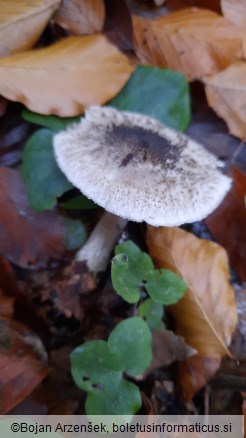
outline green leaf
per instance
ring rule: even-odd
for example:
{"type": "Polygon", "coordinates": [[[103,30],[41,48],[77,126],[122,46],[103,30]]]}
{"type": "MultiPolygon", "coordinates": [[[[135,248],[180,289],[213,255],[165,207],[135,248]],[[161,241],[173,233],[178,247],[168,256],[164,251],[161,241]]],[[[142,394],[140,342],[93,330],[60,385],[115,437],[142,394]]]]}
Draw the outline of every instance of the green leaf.
{"type": "Polygon", "coordinates": [[[170,127],[182,131],[186,130],[190,122],[191,111],[190,106],[189,87],[187,81],[182,73],[172,71],[156,67],[144,66],[138,66],[121,92],[107,104],[120,110],[136,112],[151,116],[159,120],[170,127]]]}
{"type": "Polygon", "coordinates": [[[74,350],[73,351],[70,356],[71,364],[71,370],[72,376],[77,386],[81,389],[88,392],[105,393],[106,390],[112,390],[120,384],[122,377],[122,365],[117,357],[110,350],[107,342],[100,340],[94,340],[85,343],[74,350]]]}
{"type": "Polygon", "coordinates": [[[119,385],[110,389],[106,391],[89,393],[86,402],[85,406],[87,415],[124,415],[135,414],[140,408],[142,403],[141,400],[141,396],[139,388],[134,384],[123,379],[119,385]]]}
{"type": "Polygon", "coordinates": [[[139,317],[132,317],[120,322],[111,333],[108,340],[109,349],[118,359],[121,364],[123,370],[130,375],[136,376],[143,373],[149,365],[152,359],[152,351],[151,347],[152,341],[152,336],[149,327],[143,319],[139,317]]]}
{"type": "Polygon", "coordinates": [[[165,326],[161,320],[164,314],[163,304],[154,301],[150,298],[148,298],[140,305],[139,310],[139,316],[141,316],[147,323],[150,329],[154,329],[159,330],[165,326]]]}
{"type": "Polygon", "coordinates": [[[82,224],[80,220],[76,220],[68,218],[63,218],[63,225],[65,229],[65,245],[66,249],[70,250],[74,250],[82,246],[86,239],[87,235],[86,229],[84,225],[82,224]]]}
{"type": "Polygon", "coordinates": [[[132,273],[129,267],[129,263],[128,258],[126,254],[118,254],[112,259],[111,272],[112,284],[118,295],[122,296],[123,299],[129,303],[135,303],[140,300],[139,278],[132,273]]]}
{"type": "Polygon", "coordinates": [[[22,111],[22,115],[23,119],[29,122],[52,130],[57,131],[65,130],[70,123],[79,122],[81,118],[82,117],[61,118],[57,116],[49,115],[42,115],[38,113],[33,112],[29,110],[26,109],[22,111]]]}
{"type": "Polygon", "coordinates": [[[147,291],[152,299],[157,302],[162,304],[169,305],[176,303],[183,296],[185,291],[187,288],[187,284],[181,277],[169,270],[164,269],[160,270],[154,270],[149,272],[146,279],[147,281],[145,286],[147,291]]]}
{"type": "Polygon", "coordinates": [[[81,194],[76,196],[70,200],[67,201],[60,204],[64,209],[75,210],[83,210],[96,208],[99,206],[92,201],[93,200],[88,199],[85,195],[81,194]]]}
{"type": "Polygon", "coordinates": [[[121,244],[118,244],[115,248],[115,255],[122,253],[127,254],[129,264],[129,268],[133,274],[137,277],[140,283],[145,277],[146,272],[154,268],[152,260],[148,254],[140,250],[140,249],[135,243],[129,240],[121,244]]]}
{"type": "Polygon", "coordinates": [[[33,134],[26,143],[23,156],[22,171],[27,188],[30,204],[33,209],[39,211],[53,209],[56,204],[58,197],[73,187],[58,167],[55,160],[52,143],[54,132],[46,129],[40,129],[33,134]]]}

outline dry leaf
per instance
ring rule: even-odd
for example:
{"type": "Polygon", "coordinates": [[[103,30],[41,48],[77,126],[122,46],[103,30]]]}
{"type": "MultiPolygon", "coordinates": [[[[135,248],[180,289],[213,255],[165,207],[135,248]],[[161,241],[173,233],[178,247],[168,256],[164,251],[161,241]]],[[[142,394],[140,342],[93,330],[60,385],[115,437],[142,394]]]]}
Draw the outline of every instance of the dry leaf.
{"type": "Polygon", "coordinates": [[[153,330],[152,335],[152,342],[153,358],[152,362],[149,367],[146,371],[145,376],[151,373],[150,372],[156,368],[163,366],[167,366],[176,361],[183,361],[187,358],[196,354],[198,352],[187,345],[183,337],[175,335],[172,331],[164,329],[162,330],[153,330]]]}
{"type": "Polygon", "coordinates": [[[105,8],[103,0],[64,0],[62,5],[57,14],[55,18],[55,22],[63,28],[75,35],[86,35],[97,33],[101,31],[103,27],[105,15],[105,8]]]}
{"type": "Polygon", "coordinates": [[[0,56],[6,56],[16,52],[22,51],[31,48],[36,42],[45,28],[55,10],[58,8],[61,0],[32,0],[31,2],[28,0],[1,0],[0,17],[0,56]]]}
{"type": "Polygon", "coordinates": [[[243,139],[246,139],[246,62],[240,61],[230,66],[223,71],[216,74],[209,78],[204,78],[205,88],[207,99],[209,104],[217,114],[225,120],[228,126],[230,133],[243,139]]]}
{"type": "Polygon", "coordinates": [[[0,411],[2,415],[8,412],[30,394],[48,374],[49,370],[46,364],[47,357],[43,346],[40,340],[36,335],[21,324],[7,319],[0,318],[0,407],[0,411]]]}
{"type": "Polygon", "coordinates": [[[160,67],[167,67],[171,69],[184,72],[188,79],[192,80],[207,75],[213,74],[225,68],[232,63],[242,58],[243,54],[243,44],[241,36],[237,28],[223,17],[211,11],[194,8],[184,9],[177,12],[154,19],[143,16],[133,14],[132,18],[135,44],[137,54],[142,63],[156,65],[160,67]]]}
{"type": "Polygon", "coordinates": [[[173,10],[182,9],[180,8],[195,6],[201,8],[214,10],[217,12],[221,12],[220,4],[220,0],[167,0],[166,3],[168,9],[173,10]]]}
{"type": "Polygon", "coordinates": [[[229,281],[229,270],[227,256],[225,250],[216,243],[198,238],[190,233],[176,227],[168,228],[162,227],[156,228],[148,226],[148,245],[150,249],[150,253],[157,267],[170,269],[178,274],[187,281],[189,288],[182,299],[170,309],[175,318],[178,334],[184,337],[187,343],[198,351],[200,356],[217,358],[229,353],[228,346],[237,323],[237,314],[234,293],[229,281]]]}
{"type": "Polygon", "coordinates": [[[58,259],[63,255],[64,249],[64,231],[59,217],[56,212],[51,211],[42,213],[37,213],[31,210],[28,203],[26,188],[19,172],[11,169],[2,167],[0,170],[0,212],[1,210],[0,223],[1,232],[0,237],[0,253],[4,255],[17,265],[27,268],[44,266],[50,258],[58,259]]]}
{"type": "Polygon", "coordinates": [[[66,38],[55,44],[45,48],[31,51],[5,58],[0,59],[0,94],[11,100],[18,101],[24,104],[30,109],[42,114],[55,114],[61,116],[74,116],[82,113],[84,108],[92,104],[103,104],[117,94],[127,81],[133,69],[126,57],[102,35],[75,37],[66,38]]]}
{"type": "Polygon", "coordinates": [[[231,175],[234,183],[231,189],[220,206],[206,219],[206,223],[215,238],[227,251],[232,265],[235,270],[244,282],[246,279],[246,268],[245,264],[246,256],[246,210],[245,206],[246,186],[246,175],[237,168],[233,167],[231,171],[231,175]]]}
{"type": "Polygon", "coordinates": [[[232,22],[237,26],[242,28],[245,29],[246,25],[246,4],[245,0],[221,0],[221,6],[223,14],[228,20],[232,22]]]}
{"type": "Polygon", "coordinates": [[[202,387],[206,385],[208,381],[212,378],[220,366],[221,358],[201,357],[197,355],[189,358],[184,362],[179,365],[179,376],[180,382],[182,386],[182,390],[185,400],[192,400],[195,395],[202,387]]]}

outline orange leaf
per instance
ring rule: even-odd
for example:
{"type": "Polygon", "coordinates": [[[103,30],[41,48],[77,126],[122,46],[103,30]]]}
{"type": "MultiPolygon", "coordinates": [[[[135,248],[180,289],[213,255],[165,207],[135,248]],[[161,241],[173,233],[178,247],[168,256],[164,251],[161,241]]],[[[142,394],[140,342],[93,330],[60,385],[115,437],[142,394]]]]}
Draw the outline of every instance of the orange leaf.
{"type": "Polygon", "coordinates": [[[246,62],[242,61],[230,66],[222,72],[220,72],[209,78],[204,79],[206,95],[209,104],[217,114],[225,120],[228,126],[230,133],[243,139],[246,137],[246,126],[245,122],[246,118],[246,62]]]}
{"type": "Polygon", "coordinates": [[[183,71],[190,80],[213,74],[223,69],[243,56],[243,44],[240,33],[234,25],[218,14],[212,11],[194,8],[184,9],[177,12],[154,19],[134,14],[132,15],[135,45],[136,50],[141,62],[169,68],[174,70],[183,71]]]}
{"type": "Polygon", "coordinates": [[[223,14],[229,21],[233,22],[236,26],[241,27],[245,29],[246,25],[246,4],[245,0],[221,0],[221,6],[223,14]]]}
{"type": "Polygon", "coordinates": [[[246,226],[245,228],[246,218],[245,200],[246,190],[246,175],[244,174],[238,169],[234,167],[231,172],[234,183],[230,191],[220,206],[205,220],[211,232],[218,242],[225,247],[228,252],[232,265],[243,281],[246,281],[246,271],[245,267],[246,253],[246,226]]]}
{"type": "Polygon", "coordinates": [[[0,17],[0,56],[4,56],[31,48],[36,42],[48,23],[52,15],[59,5],[61,0],[32,0],[31,2],[28,0],[1,0],[0,17]]]}
{"type": "Polygon", "coordinates": [[[171,307],[171,311],[176,321],[177,333],[185,338],[187,343],[198,351],[200,356],[219,358],[226,354],[230,354],[228,350],[232,335],[237,323],[237,313],[233,290],[229,283],[229,271],[226,251],[216,243],[198,238],[190,233],[178,228],[148,227],[148,245],[152,256],[158,268],[168,268],[182,276],[188,282],[189,288],[182,299],[175,305],[171,307]]]}
{"type": "Polygon", "coordinates": [[[92,34],[97,33],[101,31],[104,23],[105,13],[105,8],[103,0],[64,0],[62,6],[59,10],[55,18],[55,22],[62,27],[73,34],[80,35],[92,34]]]}
{"type": "Polygon", "coordinates": [[[38,337],[24,326],[16,322],[1,318],[0,321],[1,332],[0,341],[0,410],[1,414],[5,414],[29,395],[47,375],[49,372],[46,362],[45,352],[41,342],[38,337]]]}
{"type": "Polygon", "coordinates": [[[182,388],[183,395],[186,400],[191,400],[194,396],[214,375],[220,366],[221,359],[219,358],[201,357],[197,355],[189,358],[184,362],[179,365],[179,375],[180,381],[182,388]]]}
{"type": "Polygon", "coordinates": [[[82,113],[84,108],[92,104],[103,104],[117,94],[127,81],[133,69],[126,57],[102,35],[92,35],[94,36],[74,37],[66,38],[51,46],[0,59],[0,94],[11,100],[22,102],[30,109],[42,114],[55,114],[61,116],[74,116],[82,113]]]}

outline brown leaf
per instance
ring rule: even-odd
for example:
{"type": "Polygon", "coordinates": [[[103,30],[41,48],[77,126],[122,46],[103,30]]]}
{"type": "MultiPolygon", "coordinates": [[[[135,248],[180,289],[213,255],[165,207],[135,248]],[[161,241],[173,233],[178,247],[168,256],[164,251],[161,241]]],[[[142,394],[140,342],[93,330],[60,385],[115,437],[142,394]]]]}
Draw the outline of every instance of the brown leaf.
{"type": "Polygon", "coordinates": [[[13,316],[14,310],[14,298],[9,296],[6,294],[4,292],[1,288],[0,290],[0,317],[6,318],[10,318],[10,320],[13,316]]]}
{"type": "Polygon", "coordinates": [[[215,238],[227,251],[232,265],[243,281],[246,281],[246,270],[245,266],[246,254],[246,226],[245,228],[246,218],[245,198],[246,192],[246,175],[237,168],[233,167],[230,173],[234,182],[230,191],[220,206],[206,219],[206,223],[215,238]]]}
{"type": "Polygon", "coordinates": [[[177,12],[154,19],[134,14],[132,17],[134,34],[135,46],[138,56],[141,62],[168,68],[175,70],[184,72],[187,78],[191,80],[215,73],[223,69],[243,56],[243,44],[240,33],[234,25],[218,14],[208,10],[190,8],[188,9],[183,9],[177,12]]]}
{"type": "Polygon", "coordinates": [[[0,341],[0,411],[2,415],[8,412],[30,394],[48,374],[49,370],[46,364],[46,354],[39,338],[31,332],[24,326],[16,322],[0,318],[0,325],[1,330],[0,341]]]}
{"type": "Polygon", "coordinates": [[[164,329],[160,331],[153,330],[152,335],[152,342],[153,358],[152,362],[144,375],[148,375],[154,369],[163,366],[167,366],[176,361],[183,361],[188,357],[192,356],[198,352],[187,345],[183,337],[175,335],[172,331],[164,329]]]}
{"type": "Polygon", "coordinates": [[[58,8],[61,0],[32,0],[31,2],[27,0],[4,0],[1,1],[0,18],[0,56],[4,56],[31,48],[36,42],[45,28],[55,10],[58,8]]]}
{"type": "Polygon", "coordinates": [[[246,4],[245,0],[221,0],[221,6],[223,14],[228,20],[232,22],[237,26],[245,29],[246,25],[246,4]]]}
{"type": "Polygon", "coordinates": [[[205,88],[207,99],[209,104],[217,114],[225,120],[228,126],[230,133],[243,139],[246,138],[246,126],[245,122],[246,118],[246,62],[240,61],[230,66],[226,69],[208,78],[204,78],[205,88]]]}
{"type": "Polygon", "coordinates": [[[189,358],[184,362],[179,365],[179,374],[180,382],[182,386],[182,390],[185,400],[191,400],[194,396],[201,388],[207,384],[207,383],[214,375],[219,368],[221,360],[220,358],[202,357],[197,355],[189,358]]]}
{"type": "Polygon", "coordinates": [[[24,104],[30,109],[42,114],[55,114],[61,116],[74,116],[82,113],[86,107],[92,104],[103,104],[117,94],[127,81],[134,68],[129,63],[128,59],[102,35],[92,35],[94,36],[74,37],[66,38],[51,46],[0,59],[0,94],[11,100],[18,101],[24,104]]]}
{"type": "Polygon", "coordinates": [[[148,226],[148,244],[151,254],[157,267],[169,269],[179,274],[188,283],[189,287],[184,296],[177,304],[171,307],[171,311],[175,318],[178,334],[184,337],[187,343],[198,351],[201,356],[217,358],[229,353],[228,346],[237,323],[236,305],[233,290],[229,282],[229,272],[227,256],[225,250],[216,243],[198,238],[190,233],[176,227],[168,228],[162,227],[156,228],[148,226]]]}
{"type": "Polygon", "coordinates": [[[213,10],[217,12],[221,12],[220,4],[220,0],[167,0],[166,3],[168,9],[173,10],[182,9],[180,8],[195,6],[200,8],[209,9],[213,10]]]}
{"type": "Polygon", "coordinates": [[[103,27],[105,15],[105,8],[103,0],[64,0],[62,5],[57,14],[55,18],[55,22],[63,28],[75,35],[85,35],[97,33],[101,31],[103,27]]]}
{"type": "Polygon", "coordinates": [[[0,252],[13,262],[18,265],[25,268],[46,266],[45,265],[50,258],[59,259],[62,255],[64,251],[64,231],[59,217],[55,211],[51,212],[38,213],[31,210],[28,203],[26,188],[19,172],[8,168],[0,168],[0,225],[1,229],[0,240],[0,252]]]}

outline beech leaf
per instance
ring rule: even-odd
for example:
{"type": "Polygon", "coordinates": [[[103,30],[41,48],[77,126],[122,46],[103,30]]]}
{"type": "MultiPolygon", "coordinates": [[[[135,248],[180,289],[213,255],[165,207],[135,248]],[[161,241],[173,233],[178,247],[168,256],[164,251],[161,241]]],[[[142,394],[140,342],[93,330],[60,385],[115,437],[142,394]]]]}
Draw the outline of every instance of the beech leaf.
{"type": "Polygon", "coordinates": [[[245,0],[221,0],[221,7],[223,14],[228,20],[232,22],[237,26],[242,28],[245,29],[246,25],[246,4],[245,0]]]}
{"type": "Polygon", "coordinates": [[[92,34],[97,33],[101,31],[104,23],[105,13],[105,8],[103,0],[64,0],[62,5],[55,17],[55,22],[63,28],[69,32],[76,35],[81,35],[92,34]]]}
{"type": "Polygon", "coordinates": [[[0,17],[0,56],[6,56],[12,53],[29,49],[35,44],[45,28],[55,10],[59,7],[61,0],[20,0],[1,0],[0,17]]]}
{"type": "Polygon", "coordinates": [[[230,133],[245,140],[246,134],[246,126],[245,122],[246,118],[246,62],[240,61],[230,66],[226,69],[208,78],[204,78],[205,88],[207,99],[209,104],[216,113],[225,120],[229,129],[230,133]]]}
{"type": "Polygon", "coordinates": [[[148,227],[148,243],[151,255],[158,268],[167,268],[177,273],[188,283],[189,287],[183,298],[170,308],[176,321],[177,333],[185,338],[187,344],[197,350],[200,356],[214,357],[219,358],[226,354],[230,354],[228,350],[232,335],[237,323],[237,314],[234,293],[229,281],[229,270],[227,256],[225,250],[216,243],[198,238],[190,233],[175,227],[170,228],[164,227],[148,227]]]}
{"type": "Polygon", "coordinates": [[[0,59],[0,94],[11,100],[21,102],[33,111],[42,114],[52,114],[67,117],[78,115],[83,113],[85,107],[94,104],[103,104],[118,93],[127,81],[134,68],[130,64],[127,57],[122,54],[104,35],[95,35],[80,37],[68,37],[48,47],[30,51],[0,59]]]}
{"type": "Polygon", "coordinates": [[[136,53],[142,63],[155,65],[161,67],[167,67],[171,69],[183,72],[190,81],[204,76],[213,74],[225,68],[232,63],[242,58],[243,54],[243,40],[237,28],[223,17],[215,12],[203,9],[193,8],[187,8],[167,15],[159,16],[154,19],[145,15],[132,14],[134,38],[136,53]]]}

